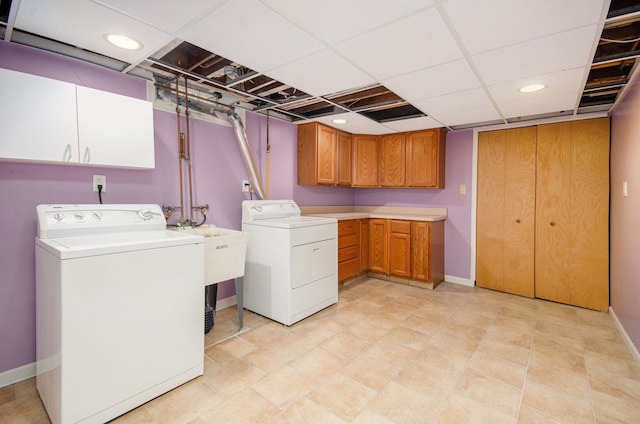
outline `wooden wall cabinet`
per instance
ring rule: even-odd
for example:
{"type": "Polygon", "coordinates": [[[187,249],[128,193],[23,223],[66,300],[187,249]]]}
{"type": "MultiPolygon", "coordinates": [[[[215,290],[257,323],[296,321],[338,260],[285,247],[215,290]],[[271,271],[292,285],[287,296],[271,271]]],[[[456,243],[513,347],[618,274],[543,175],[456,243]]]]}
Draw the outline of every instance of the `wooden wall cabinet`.
{"type": "Polygon", "coordinates": [[[336,185],[338,181],[337,148],[337,130],[333,128],[314,122],[309,123],[298,125],[298,185],[336,185]]]}
{"type": "Polygon", "coordinates": [[[478,177],[476,281],[479,286],[604,311],[608,310],[609,300],[608,254],[609,168],[609,118],[600,118],[480,133],[478,139],[478,177]]]}
{"type": "Polygon", "coordinates": [[[445,135],[445,131],[440,128],[420,131],[393,134],[382,136],[380,140],[380,169],[379,173],[380,179],[379,186],[384,187],[435,188],[444,188],[445,135]]]}
{"type": "Polygon", "coordinates": [[[365,135],[353,135],[353,176],[352,187],[374,187],[378,186],[379,147],[379,136],[365,135]]]}
{"type": "Polygon", "coordinates": [[[337,185],[342,186],[352,186],[352,134],[342,131],[337,131],[337,169],[338,167],[337,185]]]}
{"type": "Polygon", "coordinates": [[[407,133],[406,138],[406,187],[437,188],[445,188],[445,143],[446,133],[443,128],[434,129],[407,133]]]}
{"type": "Polygon", "coordinates": [[[380,152],[380,178],[379,185],[382,187],[404,187],[406,184],[406,146],[404,133],[385,135],[381,137],[379,146],[380,152]]]}

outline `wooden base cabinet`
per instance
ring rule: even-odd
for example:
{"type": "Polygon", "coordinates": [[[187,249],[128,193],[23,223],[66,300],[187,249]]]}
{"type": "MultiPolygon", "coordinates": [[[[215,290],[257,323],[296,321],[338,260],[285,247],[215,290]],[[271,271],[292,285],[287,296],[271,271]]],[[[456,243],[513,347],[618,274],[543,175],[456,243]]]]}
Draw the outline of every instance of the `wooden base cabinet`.
{"type": "Polygon", "coordinates": [[[434,289],[440,282],[444,281],[444,221],[416,221],[385,219],[370,219],[370,238],[369,275],[399,283],[434,289]]]}
{"type": "Polygon", "coordinates": [[[478,135],[478,169],[476,282],[480,286],[531,297],[535,297],[607,312],[609,303],[608,251],[609,181],[609,118],[601,118],[542,125],[516,129],[483,132],[478,135]]]}
{"type": "Polygon", "coordinates": [[[347,279],[359,275],[360,271],[360,224],[359,220],[346,220],[338,222],[338,281],[341,282],[347,279]]]}

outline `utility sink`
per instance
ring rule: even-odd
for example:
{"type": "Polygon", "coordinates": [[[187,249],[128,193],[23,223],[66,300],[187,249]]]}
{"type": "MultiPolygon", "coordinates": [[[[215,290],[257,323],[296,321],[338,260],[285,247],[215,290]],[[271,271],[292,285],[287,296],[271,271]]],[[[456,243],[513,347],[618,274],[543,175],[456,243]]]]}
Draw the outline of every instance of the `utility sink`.
{"type": "Polygon", "coordinates": [[[202,225],[195,228],[189,228],[181,230],[200,235],[205,237],[205,286],[244,276],[247,243],[249,234],[245,232],[222,228],[217,227],[213,225],[202,225]]]}

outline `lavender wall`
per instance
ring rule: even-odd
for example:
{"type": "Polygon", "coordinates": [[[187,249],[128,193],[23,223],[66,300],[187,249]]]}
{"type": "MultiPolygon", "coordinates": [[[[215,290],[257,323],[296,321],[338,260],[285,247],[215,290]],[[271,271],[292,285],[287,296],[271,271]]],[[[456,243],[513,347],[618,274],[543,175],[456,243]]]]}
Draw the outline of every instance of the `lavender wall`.
{"type": "Polygon", "coordinates": [[[444,207],[448,209],[448,218],[445,222],[445,274],[464,279],[470,279],[471,241],[471,195],[473,144],[473,130],[462,130],[447,133],[446,143],[445,188],[437,190],[429,189],[357,189],[353,200],[357,205],[404,206],[423,207],[444,207]],[[467,191],[465,195],[459,194],[459,189],[462,184],[466,185],[467,191]]]}
{"type": "MultiPolygon", "coordinates": [[[[44,203],[98,203],[92,188],[92,174],[107,175],[108,190],[103,196],[104,203],[155,203],[163,205],[179,205],[177,134],[176,114],[155,110],[154,117],[156,168],[152,170],[126,170],[90,167],[0,162],[0,231],[3,236],[0,247],[0,373],[32,363],[35,359],[35,298],[34,239],[36,235],[36,205],[44,203]]],[[[241,201],[249,197],[241,191],[241,180],[249,179],[231,127],[192,118],[190,125],[195,204],[210,204],[207,222],[226,228],[240,229],[241,201]]],[[[0,67],[57,79],[143,99],[146,94],[146,84],[143,80],[72,59],[9,43],[0,43],[0,67]]],[[[271,198],[292,198],[302,204],[349,205],[353,203],[353,191],[349,189],[332,190],[319,187],[299,188],[295,183],[297,129],[295,125],[273,119],[269,123],[269,137],[272,145],[271,162],[271,198]]],[[[263,175],[266,167],[266,117],[247,113],[247,133],[259,167],[263,175]]],[[[234,295],[233,283],[220,284],[218,299],[234,295]]]]}
{"type": "Polygon", "coordinates": [[[611,198],[610,221],[610,303],[620,322],[638,350],[640,350],[640,309],[638,305],[640,298],[640,263],[636,255],[640,250],[640,220],[640,169],[638,165],[640,158],[640,89],[640,80],[636,79],[621,103],[615,109],[612,116],[611,139],[611,198]],[[628,197],[623,197],[623,181],[628,182],[628,197]]]}

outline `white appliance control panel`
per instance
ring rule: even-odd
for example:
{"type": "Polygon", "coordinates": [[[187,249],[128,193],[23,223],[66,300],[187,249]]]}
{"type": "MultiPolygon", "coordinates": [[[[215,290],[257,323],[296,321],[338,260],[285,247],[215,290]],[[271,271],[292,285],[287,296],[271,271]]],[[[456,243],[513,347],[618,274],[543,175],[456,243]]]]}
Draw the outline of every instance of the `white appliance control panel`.
{"type": "Polygon", "coordinates": [[[38,205],[36,209],[38,218],[38,238],[42,239],[94,234],[113,233],[120,232],[166,230],[166,219],[160,206],[153,204],[80,204],[75,205],[63,204],[57,205],[38,205]]]}
{"type": "Polygon", "coordinates": [[[301,211],[297,204],[292,200],[245,200],[242,204],[242,221],[247,222],[266,219],[275,219],[301,215],[301,211]]]}

